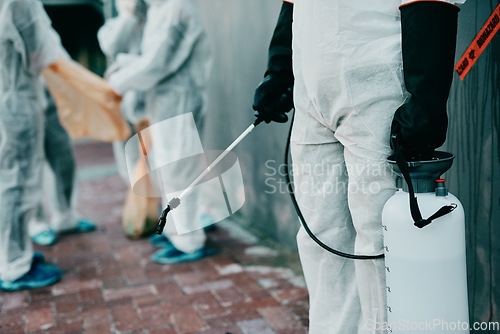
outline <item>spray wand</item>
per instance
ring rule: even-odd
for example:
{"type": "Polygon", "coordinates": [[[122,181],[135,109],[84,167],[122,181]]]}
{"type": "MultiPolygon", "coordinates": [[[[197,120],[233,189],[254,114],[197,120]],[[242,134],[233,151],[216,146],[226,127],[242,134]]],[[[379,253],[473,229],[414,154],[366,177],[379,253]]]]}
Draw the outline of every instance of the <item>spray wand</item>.
{"type": "Polygon", "coordinates": [[[167,206],[163,211],[159,219],[158,224],[156,231],[157,234],[162,234],[164,228],[166,224],[166,220],[168,212],[175,209],[180,205],[183,198],[192,191],[195,186],[219,163],[223,160],[225,156],[235,148],[248,134],[252,132],[255,127],[263,121],[262,119],[258,118],[233,142],[233,143],[229,145],[225,151],[221,154],[199,175],[179,196],[174,198],[170,200],[167,206]]]}

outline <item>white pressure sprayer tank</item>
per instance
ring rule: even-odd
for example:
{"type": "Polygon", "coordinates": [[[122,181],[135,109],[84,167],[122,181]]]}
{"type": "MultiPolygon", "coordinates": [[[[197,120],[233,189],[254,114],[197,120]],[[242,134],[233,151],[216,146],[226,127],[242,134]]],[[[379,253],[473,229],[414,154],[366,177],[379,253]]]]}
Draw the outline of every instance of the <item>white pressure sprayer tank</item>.
{"type": "MultiPolygon", "coordinates": [[[[382,215],[384,234],[388,315],[388,333],[469,333],[468,301],[467,295],[464,210],[458,199],[447,191],[444,180],[438,178],[451,166],[454,156],[446,152],[436,152],[433,160],[407,163],[412,185],[422,216],[429,217],[443,208],[448,208],[447,213],[438,218],[423,220],[416,224],[409,202],[411,192],[407,183],[400,176],[398,190],[386,203],[382,215]]],[[[391,156],[393,169],[401,176],[401,171],[391,156]]]]}

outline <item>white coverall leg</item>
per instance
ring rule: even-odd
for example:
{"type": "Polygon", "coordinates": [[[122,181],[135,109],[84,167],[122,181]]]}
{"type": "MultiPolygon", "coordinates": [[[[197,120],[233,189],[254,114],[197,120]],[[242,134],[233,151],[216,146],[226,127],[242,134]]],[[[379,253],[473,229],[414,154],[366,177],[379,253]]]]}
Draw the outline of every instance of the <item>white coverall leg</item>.
{"type": "Polygon", "coordinates": [[[43,91],[39,77],[42,69],[58,60],[64,53],[58,36],[53,29],[40,1],[28,0],[6,0],[0,2],[0,87],[0,280],[13,281],[19,278],[29,271],[32,262],[33,252],[27,229],[29,220],[34,214],[40,199],[41,173],[43,158],[43,140],[42,106],[41,102],[43,91]]]}
{"type": "MultiPolygon", "coordinates": [[[[324,244],[344,252],[366,255],[375,255],[383,253],[381,213],[384,204],[395,190],[394,178],[386,162],[391,150],[389,146],[390,129],[394,113],[407,97],[402,75],[400,5],[409,1],[393,0],[294,0],[293,38],[294,100],[296,112],[292,138],[295,186],[299,205],[310,228],[324,244]]],[[[321,248],[301,228],[297,237],[300,256],[310,296],[310,334],[337,334],[384,333],[380,328],[386,319],[384,259],[370,260],[348,260],[329,253],[321,248]]]]}
{"type": "MultiPolygon", "coordinates": [[[[202,120],[204,114],[205,92],[211,66],[210,46],[195,5],[191,0],[153,0],[147,2],[149,6],[142,43],[141,54],[134,59],[130,57],[128,62],[109,75],[109,81],[114,90],[120,94],[132,90],[144,91],[146,111],[151,120],[152,125],[160,121],[183,114],[192,113],[196,122],[202,120]]],[[[153,134],[152,148],[160,155],[183,156],[183,151],[193,143],[183,141],[183,129],[178,129],[177,133],[167,133],[153,134]]],[[[203,248],[206,238],[203,229],[194,232],[180,235],[168,234],[169,238],[177,249],[188,254],[203,248]]],[[[189,217],[184,218],[188,224],[193,219],[198,219],[200,206],[197,201],[184,201],[183,206],[191,206],[189,217]]],[[[163,202],[167,202],[169,198],[163,198],[163,202]]],[[[117,61],[121,58],[119,54],[117,61]]]]}

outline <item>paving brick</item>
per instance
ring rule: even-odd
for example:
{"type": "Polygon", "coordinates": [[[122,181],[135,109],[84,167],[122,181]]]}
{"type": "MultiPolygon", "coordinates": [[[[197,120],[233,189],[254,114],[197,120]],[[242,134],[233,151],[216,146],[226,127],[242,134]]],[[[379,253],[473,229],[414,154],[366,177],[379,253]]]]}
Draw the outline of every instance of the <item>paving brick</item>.
{"type": "Polygon", "coordinates": [[[207,261],[196,261],[192,263],[192,269],[196,272],[206,280],[208,281],[212,281],[217,280],[221,278],[220,276],[221,276],[214,267],[214,264],[209,260],[212,258],[207,258],[207,261]]]}
{"type": "Polygon", "coordinates": [[[226,314],[226,315],[210,318],[205,319],[205,322],[212,328],[221,327],[225,327],[234,325],[241,321],[249,320],[259,318],[262,316],[255,310],[251,309],[245,309],[241,310],[236,308],[233,308],[230,313],[226,314]]]}
{"type": "Polygon", "coordinates": [[[236,264],[235,260],[229,256],[224,254],[218,254],[216,255],[211,257],[210,260],[216,267],[222,267],[224,266],[236,264]]]}
{"type": "Polygon", "coordinates": [[[48,334],[46,333],[55,334],[78,334],[83,333],[84,330],[83,325],[81,322],[75,322],[64,325],[55,327],[52,327],[46,330],[37,331],[33,332],[30,332],[30,334],[48,334]]]}
{"type": "Polygon", "coordinates": [[[236,325],[232,325],[234,326],[221,327],[217,327],[210,329],[202,331],[196,332],[196,334],[242,334],[242,333],[241,329],[236,325]]]}
{"type": "Polygon", "coordinates": [[[110,326],[110,312],[108,309],[101,306],[100,308],[96,308],[91,310],[83,311],[76,314],[66,314],[58,315],[56,319],[56,328],[60,328],[66,326],[76,323],[82,324],[83,327],[95,326],[106,323],[110,326]]]}
{"type": "Polygon", "coordinates": [[[26,315],[26,331],[43,330],[49,328],[54,325],[53,320],[53,316],[52,311],[50,307],[46,307],[41,309],[34,311],[26,315]]]}
{"type": "Polygon", "coordinates": [[[187,306],[191,307],[195,301],[200,299],[207,298],[211,296],[212,296],[211,292],[206,291],[198,293],[189,295],[185,294],[181,296],[170,296],[166,295],[163,297],[165,301],[176,307],[181,308],[187,307],[187,306]]]}
{"type": "Polygon", "coordinates": [[[168,265],[159,265],[155,263],[146,263],[145,267],[143,269],[147,278],[156,282],[161,283],[162,281],[166,281],[173,280],[171,276],[173,272],[172,267],[168,265]]]}
{"type": "Polygon", "coordinates": [[[116,329],[121,332],[125,332],[143,328],[143,322],[138,316],[136,311],[131,303],[127,303],[114,307],[112,310],[112,315],[113,323],[116,329]]]}
{"type": "Polygon", "coordinates": [[[116,252],[120,264],[137,264],[141,258],[139,254],[137,254],[137,253],[133,247],[130,247],[130,245],[127,241],[126,245],[128,246],[120,249],[116,252]]]}
{"type": "Polygon", "coordinates": [[[112,276],[110,275],[106,275],[109,277],[103,277],[102,280],[102,288],[108,290],[116,290],[128,287],[121,273],[121,269],[118,269],[118,271],[113,271],[112,276]]]}
{"type": "Polygon", "coordinates": [[[267,321],[272,327],[275,331],[281,330],[292,329],[296,328],[300,326],[291,314],[286,310],[280,306],[279,307],[261,308],[258,311],[267,321]]]}
{"type": "Polygon", "coordinates": [[[166,315],[164,315],[159,317],[144,319],[141,318],[143,327],[146,328],[154,328],[159,327],[168,326],[172,324],[172,320],[170,314],[166,315]]]}
{"type": "Polygon", "coordinates": [[[145,296],[154,295],[157,293],[156,288],[152,285],[144,285],[146,286],[127,287],[115,290],[104,290],[104,300],[107,301],[125,298],[137,296],[145,296]]]}
{"type": "Polygon", "coordinates": [[[289,288],[291,289],[279,290],[273,291],[272,294],[276,299],[285,303],[292,301],[290,300],[295,300],[299,299],[306,298],[308,297],[308,293],[306,289],[304,288],[289,288]]]}
{"type": "Polygon", "coordinates": [[[98,324],[87,325],[89,326],[84,326],[86,334],[109,334],[113,333],[109,322],[102,322],[98,324]]]}
{"type": "Polygon", "coordinates": [[[186,272],[174,275],[174,277],[179,286],[184,287],[186,287],[198,285],[204,282],[206,282],[206,278],[201,276],[198,272],[192,271],[188,272],[186,272]]]}
{"type": "Polygon", "coordinates": [[[99,279],[100,277],[98,270],[93,262],[84,266],[80,266],[78,269],[78,279],[81,281],[86,281],[90,280],[99,279]]]}
{"type": "Polygon", "coordinates": [[[71,280],[65,280],[63,275],[63,280],[57,284],[52,287],[52,293],[57,296],[58,295],[72,293],[77,292],[83,290],[91,289],[100,288],[102,284],[102,280],[96,280],[98,279],[85,281],[71,280]]]}
{"type": "Polygon", "coordinates": [[[58,328],[63,326],[67,326],[74,323],[81,323],[85,328],[89,326],[96,326],[102,323],[106,323],[110,324],[110,312],[108,308],[101,306],[101,307],[83,311],[76,314],[65,314],[57,315],[56,322],[58,328]]]}
{"type": "Polygon", "coordinates": [[[226,280],[222,280],[204,283],[199,285],[182,287],[184,288],[181,289],[187,294],[192,294],[200,292],[217,290],[221,290],[229,288],[233,286],[233,282],[230,280],[224,279],[226,280]]]}
{"type": "Polygon", "coordinates": [[[137,308],[138,310],[139,317],[144,320],[158,319],[162,318],[165,322],[163,323],[170,324],[171,322],[170,315],[175,312],[179,312],[183,308],[175,307],[168,303],[162,303],[160,304],[143,306],[137,308]]]}
{"type": "Polygon", "coordinates": [[[101,289],[90,289],[86,290],[83,290],[78,293],[79,294],[80,304],[84,309],[96,305],[101,305],[105,302],[104,301],[101,289]]]}
{"type": "Polygon", "coordinates": [[[22,291],[24,292],[18,292],[5,294],[2,298],[2,303],[0,304],[0,308],[2,312],[7,312],[11,310],[13,310],[27,306],[28,296],[27,292],[22,291]]]}
{"type": "Polygon", "coordinates": [[[188,333],[201,330],[206,326],[202,320],[194,310],[190,311],[186,310],[182,312],[177,312],[172,314],[173,323],[175,328],[178,333],[188,333]]]}
{"type": "Polygon", "coordinates": [[[138,267],[133,267],[131,268],[127,268],[123,270],[123,275],[124,279],[128,285],[144,284],[149,282],[149,281],[142,268],[138,267]]]}
{"type": "Polygon", "coordinates": [[[232,306],[232,308],[236,308],[240,310],[257,310],[261,308],[264,308],[278,306],[280,305],[280,303],[274,299],[270,297],[268,298],[267,298],[256,300],[249,301],[237,304],[232,306]]]}
{"type": "Polygon", "coordinates": [[[184,294],[182,290],[177,283],[173,281],[157,284],[155,285],[159,295],[169,297],[167,298],[180,297],[184,296],[184,294]]]}
{"type": "Polygon", "coordinates": [[[122,279],[122,267],[118,264],[114,263],[98,269],[99,277],[104,281],[114,279],[122,279]]]}
{"type": "Polygon", "coordinates": [[[193,307],[198,313],[201,317],[206,318],[222,315],[228,313],[219,303],[213,296],[202,298],[198,298],[193,302],[193,307]]]}
{"type": "Polygon", "coordinates": [[[169,326],[167,327],[162,327],[151,329],[149,330],[149,334],[177,334],[177,333],[174,328],[173,328],[169,326]]]}
{"type": "Polygon", "coordinates": [[[227,288],[229,289],[224,289],[218,290],[213,292],[215,296],[223,307],[231,307],[232,305],[240,303],[244,301],[244,296],[238,291],[234,288],[227,288]]]}
{"type": "Polygon", "coordinates": [[[270,327],[268,323],[263,319],[251,319],[253,320],[242,321],[237,324],[240,328],[244,334],[252,334],[256,333],[263,334],[273,334],[275,333],[270,327]]]}
{"type": "Polygon", "coordinates": [[[308,332],[306,328],[302,327],[303,328],[286,329],[278,330],[277,329],[276,334],[307,334],[308,332]]]}
{"type": "Polygon", "coordinates": [[[79,297],[77,293],[74,294],[66,295],[59,296],[53,300],[55,305],[55,310],[57,315],[68,313],[75,313],[79,311],[79,297]]]}
{"type": "Polygon", "coordinates": [[[134,303],[137,308],[144,307],[161,304],[162,300],[160,296],[156,295],[147,295],[145,296],[139,296],[133,297],[133,299],[134,303]]]}
{"type": "Polygon", "coordinates": [[[0,332],[10,333],[10,329],[14,330],[14,328],[21,328],[21,330],[24,330],[24,323],[25,325],[24,317],[23,313],[19,312],[1,312],[0,315],[0,332]]]}
{"type": "Polygon", "coordinates": [[[4,327],[0,326],[0,333],[4,331],[9,334],[25,334],[24,325],[12,324],[14,325],[9,325],[4,327]]]}
{"type": "Polygon", "coordinates": [[[29,294],[30,305],[33,306],[36,304],[41,304],[39,303],[45,304],[47,300],[48,300],[52,297],[51,286],[47,287],[45,287],[37,289],[31,290],[27,293],[29,294]]]}

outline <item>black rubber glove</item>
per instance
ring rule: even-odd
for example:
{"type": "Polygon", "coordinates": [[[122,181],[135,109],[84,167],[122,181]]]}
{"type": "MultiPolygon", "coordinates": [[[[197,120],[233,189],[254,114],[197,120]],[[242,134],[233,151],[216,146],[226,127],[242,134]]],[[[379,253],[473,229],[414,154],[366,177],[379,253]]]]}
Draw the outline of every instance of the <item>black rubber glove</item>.
{"type": "Polygon", "coordinates": [[[287,122],[288,118],[287,114],[293,107],[293,86],[294,80],[292,66],[292,30],[293,4],[284,1],[280,14],[270,45],[269,50],[268,66],[262,82],[255,91],[253,108],[255,112],[256,117],[263,120],[267,123],[274,121],[282,123],[287,122]]]}
{"type": "Polygon", "coordinates": [[[430,160],[435,149],[445,142],[448,123],[446,105],[452,81],[456,43],[458,7],[447,3],[436,1],[417,1],[400,7],[402,30],[402,46],[404,77],[406,89],[411,95],[408,101],[396,110],[391,130],[391,145],[394,150],[400,150],[407,161],[416,160],[430,160]]]}

